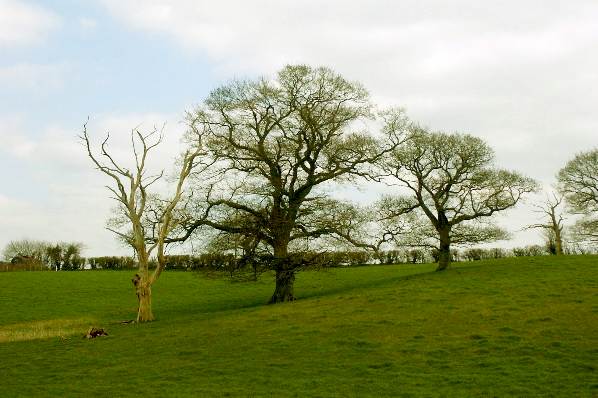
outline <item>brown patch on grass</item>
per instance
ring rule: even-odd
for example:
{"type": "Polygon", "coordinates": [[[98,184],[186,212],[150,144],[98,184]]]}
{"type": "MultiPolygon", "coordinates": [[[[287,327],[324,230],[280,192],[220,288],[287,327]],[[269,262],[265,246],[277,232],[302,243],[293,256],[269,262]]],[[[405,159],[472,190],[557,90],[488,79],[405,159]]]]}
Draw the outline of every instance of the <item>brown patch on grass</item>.
{"type": "Polygon", "coordinates": [[[85,318],[73,319],[59,319],[35,321],[0,326],[0,343],[20,341],[24,341],[57,337],[63,338],[70,335],[84,334],[85,330],[95,321],[91,318],[85,318]]]}

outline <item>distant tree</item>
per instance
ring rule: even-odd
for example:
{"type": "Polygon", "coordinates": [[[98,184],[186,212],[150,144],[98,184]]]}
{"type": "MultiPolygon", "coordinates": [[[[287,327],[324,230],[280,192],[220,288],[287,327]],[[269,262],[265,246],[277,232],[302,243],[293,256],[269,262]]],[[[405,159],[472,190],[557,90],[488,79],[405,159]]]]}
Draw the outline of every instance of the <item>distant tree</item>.
{"type": "Polygon", "coordinates": [[[77,270],[82,268],[84,264],[84,260],[81,256],[83,245],[79,243],[71,243],[73,242],[63,244],[62,257],[62,270],[77,270]]]}
{"type": "Polygon", "coordinates": [[[8,243],[3,252],[4,258],[9,261],[15,258],[26,258],[49,267],[55,270],[68,269],[74,269],[74,264],[81,265],[81,252],[84,246],[81,242],[61,242],[53,243],[33,240],[23,239],[24,240],[12,241],[8,243]]]}
{"type": "Polygon", "coordinates": [[[482,139],[469,135],[459,134],[433,133],[421,128],[414,128],[409,140],[395,149],[384,161],[382,165],[388,174],[410,190],[420,209],[428,219],[437,237],[438,243],[438,271],[446,269],[451,261],[450,248],[458,233],[462,242],[469,240],[479,241],[479,237],[484,237],[486,241],[505,237],[505,233],[496,227],[481,223],[481,219],[487,218],[516,205],[524,194],[536,190],[536,184],[533,180],[514,172],[493,167],[494,152],[482,139]]]}
{"type": "Polygon", "coordinates": [[[56,245],[51,245],[46,248],[46,252],[49,264],[50,267],[57,271],[61,270],[62,261],[62,257],[63,247],[59,244],[54,244],[56,245]]]}
{"type": "Polygon", "coordinates": [[[464,253],[464,257],[469,261],[478,261],[483,259],[484,257],[484,250],[480,248],[468,248],[464,253]]]}
{"type": "Polygon", "coordinates": [[[348,244],[354,248],[360,248],[362,252],[375,259],[380,263],[385,264],[399,261],[400,254],[395,248],[405,249],[411,245],[399,244],[406,236],[412,236],[414,218],[413,214],[418,205],[411,198],[402,197],[384,196],[370,206],[361,206],[349,202],[339,203],[324,217],[320,214],[320,221],[325,225],[335,224],[335,234],[330,237],[338,239],[328,241],[328,246],[338,250],[340,245],[348,244]]]}
{"type": "MultiPolygon", "coordinates": [[[[378,222],[382,225],[378,229],[380,237],[380,242],[392,242],[396,247],[405,248],[418,248],[429,251],[435,262],[440,261],[440,240],[438,232],[414,198],[389,196],[384,198],[376,203],[374,212],[377,216],[378,222]]],[[[456,225],[451,229],[451,246],[467,246],[499,240],[509,239],[509,235],[505,230],[490,223],[484,223],[478,220],[456,225]]]]}
{"type": "Polygon", "coordinates": [[[299,65],[283,67],[275,79],[261,79],[253,81],[237,81],[213,91],[203,105],[188,115],[191,129],[207,133],[206,147],[214,164],[212,175],[217,180],[207,181],[205,175],[199,175],[196,191],[208,184],[208,211],[198,211],[197,220],[186,225],[189,236],[198,228],[206,225],[221,231],[246,237],[257,237],[261,245],[269,250],[271,258],[267,266],[276,272],[276,286],[269,303],[293,301],[295,273],[307,264],[295,251],[312,241],[338,232],[340,202],[329,198],[327,192],[332,184],[350,181],[369,175],[373,163],[403,140],[408,122],[400,110],[379,115],[383,123],[382,134],[377,135],[361,131],[373,122],[376,116],[367,92],[360,84],[348,81],[329,69],[299,65]],[[377,139],[383,134],[384,140],[377,139]]]}
{"type": "Polygon", "coordinates": [[[14,258],[19,256],[24,257],[32,258],[42,263],[46,264],[46,249],[50,243],[27,239],[18,240],[10,241],[5,247],[2,254],[5,261],[10,261],[14,258]]]}
{"type": "Polygon", "coordinates": [[[598,242],[598,148],[585,152],[579,153],[562,168],[557,175],[558,183],[558,189],[564,197],[568,205],[570,211],[575,214],[581,215],[581,219],[576,222],[575,229],[576,235],[579,239],[594,242],[598,242]]]}
{"type": "Polygon", "coordinates": [[[536,212],[541,213],[545,221],[544,222],[530,225],[528,228],[534,228],[543,230],[546,238],[548,251],[552,254],[557,255],[563,255],[563,233],[564,227],[563,223],[564,219],[562,213],[559,208],[563,201],[563,197],[553,193],[552,197],[548,197],[542,204],[535,204],[536,212]]]}
{"type": "Polygon", "coordinates": [[[184,184],[197,163],[202,152],[201,145],[201,136],[189,136],[190,147],[180,158],[180,170],[176,176],[174,193],[169,199],[162,199],[157,194],[152,195],[147,189],[163,177],[163,172],[156,175],[148,175],[148,154],[162,142],[162,132],[156,129],[145,135],[135,128],[131,132],[131,149],[134,160],[134,168],[130,169],[118,163],[108,151],[107,145],[109,136],[102,142],[99,155],[94,156],[85,123],[81,138],[86,148],[88,155],[98,169],[112,179],[112,186],[107,187],[118,204],[117,213],[108,229],[133,248],[138,259],[138,272],[133,279],[138,301],[137,322],[153,321],[154,317],[152,310],[151,288],[160,275],[166,264],[165,251],[167,240],[180,223],[180,212],[177,206],[185,201],[184,184]],[[157,264],[151,275],[149,271],[150,256],[155,252],[157,260],[157,264]]]}
{"type": "Polygon", "coordinates": [[[419,263],[423,263],[425,260],[425,254],[423,250],[419,249],[412,249],[408,251],[408,255],[409,261],[413,264],[419,263]]]}

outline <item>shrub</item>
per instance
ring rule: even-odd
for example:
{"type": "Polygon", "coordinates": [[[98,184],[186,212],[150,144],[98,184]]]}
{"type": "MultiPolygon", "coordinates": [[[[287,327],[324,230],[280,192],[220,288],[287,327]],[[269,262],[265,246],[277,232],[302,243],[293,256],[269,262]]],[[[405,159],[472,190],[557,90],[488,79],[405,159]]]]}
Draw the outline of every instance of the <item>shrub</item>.
{"type": "Polygon", "coordinates": [[[136,264],[133,258],[129,257],[107,256],[101,257],[93,257],[88,259],[91,269],[117,270],[130,269],[136,269],[136,264]]]}

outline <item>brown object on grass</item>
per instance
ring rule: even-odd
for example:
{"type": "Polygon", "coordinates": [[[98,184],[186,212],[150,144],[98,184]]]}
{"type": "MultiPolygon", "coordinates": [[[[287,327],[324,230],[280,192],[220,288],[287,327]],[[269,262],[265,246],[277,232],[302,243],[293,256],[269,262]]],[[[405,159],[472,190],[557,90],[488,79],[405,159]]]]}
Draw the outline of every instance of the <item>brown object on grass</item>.
{"type": "Polygon", "coordinates": [[[108,336],[107,332],[102,328],[99,328],[91,327],[88,331],[84,338],[90,339],[95,338],[102,336],[108,336]]]}

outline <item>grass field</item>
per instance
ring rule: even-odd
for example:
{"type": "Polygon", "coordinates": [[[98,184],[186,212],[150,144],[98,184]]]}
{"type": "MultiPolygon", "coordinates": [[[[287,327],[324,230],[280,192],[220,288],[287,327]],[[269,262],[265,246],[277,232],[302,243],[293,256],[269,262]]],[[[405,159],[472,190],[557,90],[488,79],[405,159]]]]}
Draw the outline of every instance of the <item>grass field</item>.
{"type": "Polygon", "coordinates": [[[356,397],[379,396],[497,397],[512,396],[598,397],[598,256],[576,256],[560,258],[538,257],[477,262],[458,265],[444,273],[434,273],[431,265],[378,266],[299,273],[296,288],[298,302],[272,306],[264,306],[274,286],[270,277],[256,283],[232,283],[222,280],[208,280],[192,273],[166,272],[153,289],[156,322],[142,325],[122,325],[117,322],[135,317],[136,302],[130,282],[131,272],[0,272],[0,397],[25,396],[89,396],[107,397],[130,396],[237,396],[356,397]],[[105,327],[110,336],[91,340],[81,338],[89,326],[105,327]]]}

